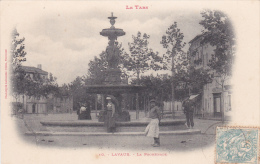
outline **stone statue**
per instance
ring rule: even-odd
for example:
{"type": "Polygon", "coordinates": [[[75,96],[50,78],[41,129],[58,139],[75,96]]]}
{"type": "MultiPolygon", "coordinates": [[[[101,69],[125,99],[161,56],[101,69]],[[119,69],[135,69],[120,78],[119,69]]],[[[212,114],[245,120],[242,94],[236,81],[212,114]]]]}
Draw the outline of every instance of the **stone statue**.
{"type": "Polygon", "coordinates": [[[107,57],[108,64],[108,68],[116,69],[119,63],[119,54],[120,52],[118,46],[117,48],[117,43],[116,45],[114,40],[110,40],[109,43],[109,44],[106,49],[107,57]]]}

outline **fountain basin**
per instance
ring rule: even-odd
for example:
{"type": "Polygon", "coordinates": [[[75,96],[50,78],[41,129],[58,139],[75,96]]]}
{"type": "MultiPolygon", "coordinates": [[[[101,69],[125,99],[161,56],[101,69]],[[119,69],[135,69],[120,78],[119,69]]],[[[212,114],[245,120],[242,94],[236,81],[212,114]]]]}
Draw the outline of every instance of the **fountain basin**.
{"type": "MultiPolygon", "coordinates": [[[[83,121],[42,121],[41,124],[46,127],[47,131],[58,132],[107,132],[107,130],[103,122],[83,121]]],[[[116,132],[143,132],[148,124],[149,124],[149,121],[132,121],[130,122],[116,122],[116,132]]],[[[175,120],[162,120],[160,124],[160,131],[170,131],[181,130],[186,129],[186,126],[184,125],[186,121],[185,119],[177,119],[175,120]]]]}
{"type": "Polygon", "coordinates": [[[109,36],[107,37],[112,36],[121,36],[125,35],[125,33],[122,29],[114,28],[109,28],[107,29],[103,29],[100,33],[100,35],[105,36],[109,36]]]}

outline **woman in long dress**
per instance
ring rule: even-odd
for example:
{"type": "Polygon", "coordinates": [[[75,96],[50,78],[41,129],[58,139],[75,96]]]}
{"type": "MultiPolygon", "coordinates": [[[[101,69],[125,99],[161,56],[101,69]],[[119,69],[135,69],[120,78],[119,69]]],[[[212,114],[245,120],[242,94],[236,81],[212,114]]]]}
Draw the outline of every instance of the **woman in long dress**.
{"type": "Polygon", "coordinates": [[[115,123],[116,123],[114,115],[115,113],[115,106],[112,102],[110,97],[107,98],[108,102],[107,107],[107,112],[105,124],[107,128],[107,131],[110,132],[115,132],[116,130],[116,128],[115,123]]]}

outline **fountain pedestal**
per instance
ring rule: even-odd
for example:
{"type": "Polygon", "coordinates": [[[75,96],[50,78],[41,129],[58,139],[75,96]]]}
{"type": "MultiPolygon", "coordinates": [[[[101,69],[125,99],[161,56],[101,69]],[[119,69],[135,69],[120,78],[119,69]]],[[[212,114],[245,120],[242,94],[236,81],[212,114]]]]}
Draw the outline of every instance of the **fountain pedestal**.
{"type": "MultiPolygon", "coordinates": [[[[108,41],[108,46],[106,48],[106,58],[108,65],[106,70],[105,71],[105,79],[102,83],[102,85],[92,85],[86,86],[87,93],[104,94],[112,98],[112,101],[114,101],[116,108],[114,116],[116,119],[116,121],[121,122],[130,121],[130,116],[128,111],[126,110],[122,111],[123,94],[126,93],[136,93],[140,92],[142,87],[141,86],[137,86],[125,84],[122,83],[121,76],[122,73],[118,66],[120,62],[120,51],[118,47],[117,38],[126,34],[125,33],[122,29],[115,28],[114,26],[116,17],[114,17],[112,12],[112,16],[107,18],[110,19],[111,28],[103,29],[100,33],[100,35],[107,37],[108,37],[109,43],[108,41]]],[[[106,119],[105,118],[107,111],[105,110],[106,111],[101,111],[99,114],[99,121],[102,122],[106,119]]],[[[137,106],[137,110],[139,110],[138,108],[137,106]]]]}
{"type": "Polygon", "coordinates": [[[105,71],[106,77],[104,82],[103,83],[107,85],[119,85],[121,84],[121,80],[120,75],[121,77],[121,73],[120,69],[116,68],[111,68],[109,69],[108,69],[105,71]]]}

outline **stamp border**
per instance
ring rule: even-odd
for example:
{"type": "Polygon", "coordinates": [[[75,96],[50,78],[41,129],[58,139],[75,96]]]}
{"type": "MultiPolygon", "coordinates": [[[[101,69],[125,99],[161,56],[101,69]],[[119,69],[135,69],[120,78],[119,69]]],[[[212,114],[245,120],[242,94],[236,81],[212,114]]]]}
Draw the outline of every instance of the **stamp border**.
{"type": "MultiPolygon", "coordinates": [[[[215,140],[214,155],[214,163],[217,164],[228,164],[227,162],[221,163],[219,163],[215,160],[217,160],[216,148],[217,140],[217,128],[224,128],[239,129],[258,129],[258,146],[257,151],[258,149],[257,154],[257,164],[260,164],[260,135],[259,137],[260,133],[260,126],[245,126],[229,125],[225,125],[223,126],[217,126],[215,130],[215,140]]],[[[231,163],[234,164],[243,164],[241,163],[231,163]]],[[[249,162],[248,164],[250,164],[249,162]]]]}

